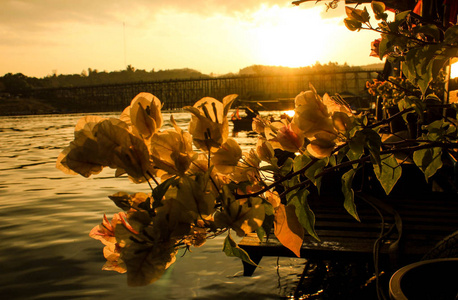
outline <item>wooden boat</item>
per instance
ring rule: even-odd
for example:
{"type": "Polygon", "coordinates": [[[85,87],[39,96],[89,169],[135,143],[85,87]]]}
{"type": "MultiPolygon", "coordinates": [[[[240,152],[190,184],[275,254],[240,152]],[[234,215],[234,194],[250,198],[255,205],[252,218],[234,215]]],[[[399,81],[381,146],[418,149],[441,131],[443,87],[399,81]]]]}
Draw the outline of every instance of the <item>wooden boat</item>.
{"type": "Polygon", "coordinates": [[[239,107],[238,107],[236,112],[232,114],[231,119],[231,120],[233,124],[233,133],[236,133],[242,131],[252,131],[252,124],[253,120],[259,113],[257,110],[249,107],[245,107],[243,108],[245,112],[246,115],[241,117],[239,114],[239,107]]]}
{"type": "Polygon", "coordinates": [[[231,120],[233,124],[233,132],[248,131],[252,131],[252,126],[253,118],[251,117],[242,117],[244,118],[236,119],[238,118],[231,119],[231,120]]]}

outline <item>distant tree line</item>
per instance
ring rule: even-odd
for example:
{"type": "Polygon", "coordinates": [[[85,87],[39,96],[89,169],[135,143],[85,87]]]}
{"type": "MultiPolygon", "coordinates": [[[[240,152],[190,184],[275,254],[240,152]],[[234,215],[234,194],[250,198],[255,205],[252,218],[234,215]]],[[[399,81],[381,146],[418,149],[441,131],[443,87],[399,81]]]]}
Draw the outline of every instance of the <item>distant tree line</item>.
{"type": "MultiPolygon", "coordinates": [[[[360,66],[350,66],[346,63],[340,66],[337,62],[330,62],[326,64],[321,64],[317,61],[314,65],[310,66],[296,68],[280,66],[273,66],[255,65],[244,68],[239,71],[238,76],[249,75],[298,75],[311,73],[316,72],[325,72],[327,73],[338,72],[361,70],[367,68],[367,66],[364,67],[360,66]]],[[[384,66],[382,65],[378,64],[373,68],[377,67],[384,66]]]]}
{"type": "Polygon", "coordinates": [[[47,76],[43,78],[29,77],[21,73],[13,74],[9,73],[0,78],[0,92],[15,95],[25,95],[33,89],[43,88],[73,87],[112,84],[116,84],[180,79],[198,79],[214,77],[223,77],[261,75],[294,75],[315,72],[330,72],[352,70],[360,70],[364,67],[351,67],[346,64],[342,65],[331,62],[323,65],[319,63],[309,67],[293,68],[274,66],[255,65],[240,69],[238,73],[231,73],[217,76],[204,74],[198,71],[189,68],[155,71],[154,69],[150,71],[136,69],[129,64],[125,70],[109,72],[89,68],[83,71],[79,74],[64,75],[64,74],[57,75],[55,71],[53,75],[47,76]]]}

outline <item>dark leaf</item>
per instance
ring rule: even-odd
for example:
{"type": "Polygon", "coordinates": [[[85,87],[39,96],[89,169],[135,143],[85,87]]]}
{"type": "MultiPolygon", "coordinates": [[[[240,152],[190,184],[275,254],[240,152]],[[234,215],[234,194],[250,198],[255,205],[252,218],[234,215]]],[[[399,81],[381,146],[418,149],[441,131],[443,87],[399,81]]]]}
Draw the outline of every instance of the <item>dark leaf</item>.
{"type": "Polygon", "coordinates": [[[360,221],[356,208],[356,206],[354,202],[354,192],[352,188],[352,182],[355,175],[356,171],[355,169],[351,169],[342,176],[342,191],[344,195],[345,198],[344,203],[344,207],[350,215],[354,217],[357,221],[360,221]]]}
{"type": "Polygon", "coordinates": [[[402,169],[399,165],[394,155],[392,154],[385,154],[381,156],[381,166],[373,165],[374,171],[386,194],[388,195],[400,177],[402,173],[402,169]]]}
{"type": "Polygon", "coordinates": [[[292,195],[288,200],[288,205],[294,205],[295,209],[295,212],[299,222],[310,235],[319,241],[320,240],[315,230],[315,216],[313,212],[310,208],[307,201],[307,197],[309,193],[307,189],[303,189],[292,195]]]}
{"type": "Polygon", "coordinates": [[[236,257],[237,257],[248,263],[252,265],[257,266],[251,259],[246,251],[239,247],[236,243],[232,238],[229,232],[227,236],[225,239],[223,247],[223,251],[227,256],[236,257]]]}

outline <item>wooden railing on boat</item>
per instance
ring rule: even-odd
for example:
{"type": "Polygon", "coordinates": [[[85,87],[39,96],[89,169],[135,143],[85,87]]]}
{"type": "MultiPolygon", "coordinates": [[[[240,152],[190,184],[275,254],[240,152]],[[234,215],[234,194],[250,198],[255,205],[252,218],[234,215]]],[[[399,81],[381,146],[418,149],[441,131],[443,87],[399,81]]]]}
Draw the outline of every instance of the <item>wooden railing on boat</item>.
{"type": "MultiPolygon", "coordinates": [[[[390,270],[394,270],[407,264],[419,260],[436,246],[442,239],[458,230],[458,197],[456,193],[449,194],[443,193],[429,193],[412,197],[398,196],[379,198],[366,195],[360,195],[356,197],[355,201],[361,222],[357,221],[344,210],[342,199],[331,197],[320,197],[319,201],[309,203],[316,216],[316,231],[321,241],[316,240],[310,236],[305,236],[301,251],[301,258],[344,261],[373,260],[375,250],[378,255],[380,264],[390,270]]],[[[268,239],[260,241],[255,233],[246,236],[238,245],[247,252],[255,263],[259,264],[263,256],[276,256],[295,257],[294,253],[285,247],[271,234],[268,239]]],[[[251,276],[257,267],[244,263],[244,276],[251,276]]],[[[458,251],[453,252],[458,255],[458,251]]]]}

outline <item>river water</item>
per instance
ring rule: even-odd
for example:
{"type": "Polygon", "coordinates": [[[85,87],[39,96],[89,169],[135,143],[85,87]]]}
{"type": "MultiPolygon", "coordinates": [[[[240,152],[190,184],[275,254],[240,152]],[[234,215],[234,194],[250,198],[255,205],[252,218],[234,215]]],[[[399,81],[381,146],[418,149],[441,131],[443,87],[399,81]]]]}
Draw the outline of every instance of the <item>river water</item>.
{"type": "MultiPolygon", "coordinates": [[[[88,179],[64,174],[55,168],[55,162],[59,153],[73,138],[73,127],[82,114],[0,117],[0,299],[239,299],[280,299],[292,294],[303,267],[303,259],[265,257],[252,277],[242,277],[242,264],[237,258],[226,257],[222,250],[223,236],[209,241],[202,247],[193,249],[191,253],[179,254],[176,261],[160,280],[146,287],[132,288],[127,286],[125,274],[100,270],[105,261],[102,252],[103,244],[88,237],[89,230],[101,222],[104,212],[109,218],[120,210],[106,196],[122,191],[132,193],[149,191],[148,186],[132,184],[126,177],[114,178],[114,170],[108,169],[88,179]]],[[[245,151],[253,146],[256,141],[241,132],[236,139],[245,151]]],[[[188,113],[173,113],[174,117],[182,128],[186,128],[190,118],[188,113]]],[[[98,115],[115,117],[119,115],[111,113],[98,115]]],[[[166,113],[163,118],[168,121],[170,114],[166,113]]]]}

